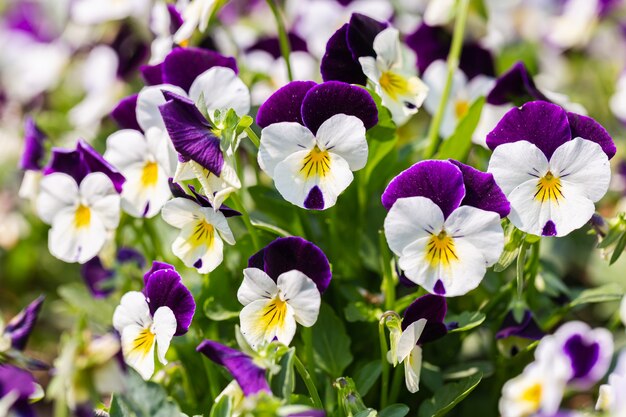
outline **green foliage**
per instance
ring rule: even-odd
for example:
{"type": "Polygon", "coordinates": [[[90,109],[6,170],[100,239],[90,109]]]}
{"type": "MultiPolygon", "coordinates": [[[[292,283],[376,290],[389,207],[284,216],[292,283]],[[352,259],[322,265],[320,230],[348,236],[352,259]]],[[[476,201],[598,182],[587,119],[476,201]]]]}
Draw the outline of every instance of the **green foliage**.
{"type": "Polygon", "coordinates": [[[485,102],[485,97],[479,97],[470,107],[466,115],[459,121],[454,133],[446,140],[442,143],[438,151],[434,157],[436,159],[454,159],[463,162],[467,161],[466,160],[472,145],[472,136],[479,122],[483,106],[485,102]]]}
{"type": "Polygon", "coordinates": [[[473,375],[467,377],[458,382],[446,384],[440,389],[435,394],[432,398],[422,403],[419,409],[419,417],[439,417],[445,415],[472,392],[480,382],[482,378],[482,373],[478,372],[473,375]]]}
{"type": "Polygon", "coordinates": [[[135,372],[129,368],[124,392],[113,397],[109,413],[111,417],[174,417],[179,416],[181,412],[177,404],[169,399],[167,394],[161,385],[153,382],[146,382],[135,372]]]}
{"type": "Polygon", "coordinates": [[[327,304],[323,303],[316,324],[312,327],[313,339],[313,347],[316,360],[316,364],[330,376],[335,377],[342,375],[346,367],[352,362],[353,358],[350,348],[351,341],[346,332],[344,324],[334,312],[327,304]]]}

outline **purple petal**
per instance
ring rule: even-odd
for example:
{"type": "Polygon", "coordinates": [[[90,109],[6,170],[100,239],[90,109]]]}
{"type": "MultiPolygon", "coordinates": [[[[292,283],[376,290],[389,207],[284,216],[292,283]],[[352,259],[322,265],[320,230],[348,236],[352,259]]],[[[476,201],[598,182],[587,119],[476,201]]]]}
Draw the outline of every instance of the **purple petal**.
{"type": "Polygon", "coordinates": [[[458,167],[462,171],[466,193],[461,205],[466,205],[478,208],[484,210],[496,212],[503,218],[509,214],[510,210],[510,204],[505,195],[495,181],[492,174],[479,171],[472,167],[451,159],[449,161],[458,167]]]}
{"type": "Polygon", "coordinates": [[[133,94],[133,95],[123,98],[113,110],[110,115],[113,120],[119,125],[121,129],[132,129],[142,131],[142,130],[137,121],[136,114],[136,109],[138,94],[133,94]]]}
{"type": "Polygon", "coordinates": [[[251,257],[248,262],[248,267],[254,267],[265,271],[271,278],[275,280],[283,273],[292,270],[298,270],[314,281],[321,294],[329,287],[332,276],[329,261],[324,253],[320,248],[300,237],[286,237],[276,239],[251,257]]]}
{"type": "Polygon", "coordinates": [[[361,119],[366,129],[373,127],[378,123],[378,112],[374,101],[369,93],[364,88],[337,81],[328,81],[311,88],[307,93],[302,103],[302,116],[303,124],[307,127],[315,134],[322,123],[334,115],[341,114],[351,115],[361,119]]]}
{"type": "Polygon", "coordinates": [[[592,141],[599,144],[609,159],[610,159],[616,154],[616,147],[614,141],[604,127],[591,118],[586,116],[568,112],[567,116],[569,123],[572,138],[580,137],[584,139],[592,141]]]}
{"type": "Polygon", "coordinates": [[[235,59],[231,57],[226,57],[214,51],[193,47],[187,48],[175,48],[167,55],[163,63],[163,82],[169,84],[175,85],[180,87],[186,91],[188,91],[196,77],[212,67],[219,66],[229,68],[236,72],[238,71],[235,59]]]}
{"type": "Polygon", "coordinates": [[[495,336],[497,340],[513,336],[519,337],[532,340],[540,340],[545,334],[538,326],[530,310],[525,310],[521,323],[516,321],[512,312],[508,313],[495,336]]]}
{"type": "Polygon", "coordinates": [[[155,65],[143,65],[140,67],[140,71],[145,84],[149,86],[162,84],[164,83],[163,76],[163,62],[155,65]]]}
{"type": "Polygon", "coordinates": [[[34,417],[35,415],[30,403],[29,398],[36,392],[36,385],[35,380],[31,374],[25,370],[19,368],[8,364],[0,364],[0,400],[11,392],[17,393],[17,398],[10,409],[19,417],[34,417]]]}
{"type": "Polygon", "coordinates": [[[387,23],[378,21],[360,13],[353,13],[349,22],[346,35],[347,37],[347,44],[352,54],[353,59],[358,60],[359,57],[370,56],[375,57],[376,53],[373,48],[374,40],[378,34],[388,27],[387,23]]]}
{"type": "Polygon", "coordinates": [[[12,31],[23,32],[38,41],[44,43],[52,42],[58,35],[58,31],[53,20],[47,16],[46,8],[41,3],[33,1],[25,1],[4,2],[7,7],[3,10],[3,28],[12,31]]]}
{"type": "Polygon", "coordinates": [[[311,410],[303,411],[301,412],[288,414],[287,417],[325,417],[326,415],[325,411],[321,410],[313,409],[309,409],[311,410]]]}
{"type": "Polygon", "coordinates": [[[45,297],[42,295],[37,298],[33,301],[9,322],[6,326],[4,330],[5,335],[7,335],[11,341],[11,345],[14,349],[21,350],[25,348],[26,344],[36,322],[45,297]]]}
{"type": "Polygon", "coordinates": [[[557,234],[556,226],[554,222],[552,220],[548,220],[545,224],[542,230],[542,236],[556,236],[557,234]]]}
{"type": "Polygon", "coordinates": [[[444,322],[445,316],[447,312],[447,305],[445,297],[429,294],[418,298],[406,309],[402,323],[402,330],[404,330],[411,324],[423,318],[427,320],[426,325],[419,339],[419,345],[436,340],[444,336],[447,332],[447,328],[444,322]]]}
{"type": "Polygon", "coordinates": [[[321,60],[320,69],[323,81],[340,81],[352,84],[366,85],[367,79],[358,60],[354,59],[347,43],[347,38],[348,24],[344,24],[340,29],[335,32],[327,42],[325,53],[321,60]]]}
{"type": "Polygon", "coordinates": [[[143,268],[145,265],[145,259],[143,255],[138,251],[132,248],[128,247],[122,247],[118,250],[116,258],[120,264],[134,262],[139,268],[143,268]]]}
{"type": "Polygon", "coordinates": [[[166,306],[172,310],[176,318],[177,322],[176,336],[184,335],[187,332],[193,318],[196,306],[193,296],[187,288],[182,282],[180,275],[173,269],[161,269],[152,273],[145,278],[147,282],[144,291],[149,303],[152,316],[159,307],[166,306]]]}
{"type": "Polygon", "coordinates": [[[566,341],[563,347],[565,354],[569,357],[573,372],[572,379],[577,379],[586,377],[591,371],[599,359],[600,347],[597,342],[584,340],[580,334],[574,334],[568,339],[566,341]]]}
{"type": "Polygon", "coordinates": [[[324,202],[323,195],[319,187],[316,184],[309,192],[304,202],[304,207],[311,210],[324,210],[324,202]]]}
{"type": "Polygon", "coordinates": [[[296,122],[303,125],[301,112],[302,102],[310,89],[317,85],[314,81],[293,81],[282,87],[269,97],[259,108],[256,119],[256,123],[263,128],[274,123],[283,122],[296,122]]]}
{"type": "Polygon", "coordinates": [[[103,298],[110,294],[113,290],[113,288],[103,288],[102,286],[114,276],[114,270],[104,268],[100,259],[98,256],[96,256],[81,266],[81,274],[90,292],[94,298],[103,298]]]}
{"type": "Polygon", "coordinates": [[[515,64],[505,73],[499,77],[491,91],[487,96],[487,103],[495,105],[500,105],[509,103],[513,103],[516,105],[520,105],[526,102],[535,100],[550,101],[536,87],[532,77],[523,62],[520,61],[515,64]]]}
{"type": "Polygon", "coordinates": [[[217,176],[220,176],[224,161],[220,145],[220,140],[212,131],[210,125],[191,100],[166,91],[164,91],[164,96],[168,101],[159,107],[164,123],[176,151],[186,158],[196,162],[217,176]]]}
{"type": "Polygon", "coordinates": [[[524,140],[534,144],[542,151],[549,160],[556,149],[572,138],[566,112],[558,105],[542,101],[535,101],[524,104],[521,108],[515,107],[508,111],[492,131],[487,136],[486,141],[491,150],[502,144],[515,142],[524,140]]]}
{"type": "Polygon", "coordinates": [[[27,117],[25,121],[24,130],[24,148],[19,167],[24,170],[40,170],[42,167],[42,161],[45,155],[44,143],[46,140],[46,136],[38,127],[35,122],[31,117],[27,117]]]}
{"type": "Polygon", "coordinates": [[[446,294],[446,290],[444,285],[441,279],[438,279],[433,288],[434,293],[438,295],[442,295],[442,296],[446,294]]]}
{"type": "Polygon", "coordinates": [[[145,61],[149,53],[149,46],[144,40],[143,36],[140,36],[131,24],[125,22],[121,26],[116,36],[111,45],[112,49],[116,52],[119,62],[117,72],[118,77],[125,78],[133,75],[141,63],[145,61]]]}
{"type": "MultiPolygon", "coordinates": [[[[184,198],[193,201],[199,205],[203,207],[207,207],[212,208],[213,206],[205,196],[196,191],[192,185],[187,185],[188,189],[190,190],[193,195],[188,194],[185,192],[180,184],[173,182],[173,179],[169,178],[169,186],[173,196],[175,197],[184,198]]],[[[230,217],[237,216],[241,215],[241,213],[229,207],[224,204],[223,203],[219,209],[226,218],[230,217]]]]}
{"type": "Polygon", "coordinates": [[[162,270],[171,270],[175,271],[175,267],[174,266],[164,262],[157,261],[153,261],[153,262],[149,271],[144,274],[144,286],[147,286],[149,278],[154,272],[162,270]]]}
{"type": "Polygon", "coordinates": [[[211,340],[205,340],[195,349],[214,362],[225,367],[237,382],[241,388],[245,396],[252,395],[262,391],[267,392],[271,392],[265,376],[265,370],[254,363],[251,357],[241,352],[211,340]]]}
{"type": "Polygon", "coordinates": [[[419,162],[397,175],[389,184],[383,193],[381,199],[384,207],[389,210],[398,198],[420,196],[428,198],[438,205],[446,217],[460,205],[465,196],[465,188],[461,170],[449,161],[427,160],[419,162]]]}
{"type": "MultiPolygon", "coordinates": [[[[282,57],[280,46],[279,38],[275,36],[265,37],[259,39],[253,44],[246,49],[246,52],[255,51],[255,50],[264,51],[270,54],[275,59],[282,57]]],[[[307,45],[305,40],[295,33],[291,32],[288,35],[291,51],[302,51],[307,52],[308,50],[307,45]]]]}
{"type": "Polygon", "coordinates": [[[170,33],[173,34],[181,27],[184,21],[180,13],[176,8],[174,4],[167,4],[167,9],[170,19],[170,33]]]}

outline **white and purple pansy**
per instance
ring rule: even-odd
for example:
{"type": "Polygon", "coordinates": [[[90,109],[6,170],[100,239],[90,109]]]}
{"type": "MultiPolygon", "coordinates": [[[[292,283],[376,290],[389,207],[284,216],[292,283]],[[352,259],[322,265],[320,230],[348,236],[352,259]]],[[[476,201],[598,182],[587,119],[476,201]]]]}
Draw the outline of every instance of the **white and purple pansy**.
{"type": "Polygon", "coordinates": [[[41,388],[35,381],[32,375],[27,371],[9,364],[0,364],[0,416],[32,417],[36,416],[35,411],[31,403],[34,397],[35,398],[41,395],[41,388]]]}
{"type": "Polygon", "coordinates": [[[240,215],[240,213],[224,205],[215,211],[207,198],[196,191],[192,185],[188,186],[192,194],[187,194],[177,183],[171,183],[171,187],[174,198],[166,203],[162,211],[162,216],[165,221],[172,226],[181,230],[172,245],[172,252],[183,261],[186,266],[196,268],[199,273],[207,273],[213,271],[223,261],[223,240],[230,245],[235,245],[235,240],[227,221],[228,217],[240,215]]]}
{"type": "Polygon", "coordinates": [[[391,332],[391,349],[388,354],[388,359],[396,366],[399,362],[404,364],[405,383],[409,392],[413,393],[418,392],[422,361],[422,346],[426,343],[434,341],[446,335],[449,329],[444,322],[447,306],[445,298],[437,295],[427,294],[415,300],[406,310],[401,325],[401,331],[391,332]]]}
{"type": "Polygon", "coordinates": [[[626,390],[626,351],[623,351],[619,354],[615,368],[608,377],[608,383],[600,385],[598,399],[595,408],[608,413],[613,417],[622,417],[626,416],[626,399],[623,394],[626,390]]]}
{"type": "Polygon", "coordinates": [[[144,276],[144,292],[133,291],[127,292],[122,298],[113,315],[113,326],[121,334],[122,348],[125,362],[138,371],[144,379],[149,379],[154,372],[155,364],[154,357],[155,345],[159,361],[163,364],[167,363],[165,356],[173,336],[180,336],[187,332],[193,318],[196,306],[194,299],[189,290],[184,285],[180,276],[173,266],[164,263],[154,262],[152,268],[144,276]]]}
{"type": "Polygon", "coordinates": [[[0,338],[7,339],[9,340],[11,348],[19,350],[23,350],[25,348],[26,344],[36,322],[44,300],[44,296],[40,296],[34,300],[7,323],[1,333],[0,338]]]}
{"type": "Polygon", "coordinates": [[[616,152],[615,144],[605,129],[591,118],[565,111],[557,105],[541,101],[534,101],[510,110],[487,137],[487,145],[493,150],[488,169],[511,203],[511,211],[509,218],[516,227],[527,233],[544,236],[564,236],[581,227],[591,218],[595,210],[594,203],[601,199],[608,190],[610,179],[610,169],[609,160],[616,152]]]}
{"type": "Polygon", "coordinates": [[[245,396],[253,395],[262,392],[271,393],[269,385],[267,381],[264,369],[254,363],[253,358],[240,351],[211,340],[205,340],[197,346],[196,350],[204,355],[217,364],[225,367],[237,383],[245,396]]]}
{"type": "Polygon", "coordinates": [[[463,295],[477,287],[486,273],[486,269],[498,260],[504,245],[504,233],[499,220],[510,212],[509,203],[491,174],[482,172],[456,161],[427,160],[415,164],[395,177],[389,184],[382,195],[382,204],[389,211],[385,219],[384,228],[386,238],[390,248],[399,258],[399,265],[408,279],[420,285],[431,293],[448,296],[463,295]]]}
{"type": "Polygon", "coordinates": [[[257,116],[257,124],[262,127],[258,159],[261,169],[274,179],[276,188],[285,199],[293,204],[306,209],[323,210],[333,206],[339,196],[353,180],[352,172],[363,168],[367,162],[368,148],[365,133],[379,121],[374,101],[366,90],[360,87],[334,81],[317,84],[311,81],[296,81],[288,84],[274,93],[259,109],[257,116]]]}
{"type": "Polygon", "coordinates": [[[566,379],[568,385],[578,389],[588,389],[604,377],[611,363],[613,352],[613,339],[611,333],[603,328],[591,329],[587,324],[577,321],[565,323],[554,334],[544,337],[537,348],[535,355],[537,361],[549,363],[556,360],[563,360],[568,365],[566,379]]]}
{"type": "Polygon", "coordinates": [[[278,238],[249,259],[248,266],[244,271],[244,280],[237,293],[238,300],[244,305],[240,315],[241,332],[248,344],[256,350],[275,339],[288,346],[296,333],[296,322],[308,328],[317,321],[321,302],[321,294],[327,289],[332,277],[329,263],[324,253],[315,245],[299,237],[278,238]]]}
{"type": "Polygon", "coordinates": [[[80,139],[75,150],[53,149],[51,162],[44,170],[44,177],[41,181],[39,193],[36,202],[36,209],[41,219],[52,227],[49,233],[49,249],[52,255],[66,262],[75,262],[84,263],[97,255],[119,222],[120,210],[120,195],[125,179],[88,144],[80,139]]]}

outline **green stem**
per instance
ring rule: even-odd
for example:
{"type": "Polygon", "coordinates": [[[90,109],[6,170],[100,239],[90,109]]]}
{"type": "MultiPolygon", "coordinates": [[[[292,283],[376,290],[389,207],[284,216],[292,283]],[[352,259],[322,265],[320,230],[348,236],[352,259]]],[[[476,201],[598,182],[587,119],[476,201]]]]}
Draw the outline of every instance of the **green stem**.
{"type": "MultiPolygon", "coordinates": [[[[313,348],[313,336],[311,327],[302,327],[302,336],[304,348],[305,360],[308,367],[314,367],[315,364],[313,348]]],[[[311,377],[315,384],[315,373],[311,373],[311,377]]]]}
{"type": "Polygon", "coordinates": [[[389,397],[389,404],[393,404],[396,402],[399,395],[401,384],[403,380],[404,372],[404,368],[401,366],[399,366],[394,369],[394,373],[392,383],[391,389],[389,397]]]}
{"type": "Polygon", "coordinates": [[[381,393],[380,397],[381,399],[380,406],[381,410],[387,406],[388,398],[389,374],[390,372],[389,363],[387,360],[387,356],[388,348],[387,341],[385,333],[385,318],[383,317],[379,322],[379,336],[381,356],[381,393]]]}
{"type": "Polygon", "coordinates": [[[244,129],[246,133],[251,142],[258,148],[259,148],[260,144],[260,140],[256,133],[249,127],[248,127],[244,129]]]}
{"type": "Polygon", "coordinates": [[[385,310],[392,310],[395,303],[395,280],[391,268],[391,259],[383,230],[379,230],[379,244],[381,268],[383,275],[383,283],[382,288],[385,300],[385,310]]]}
{"type": "Polygon", "coordinates": [[[234,209],[242,213],[242,217],[248,231],[251,237],[255,250],[260,250],[260,243],[256,228],[252,225],[249,214],[246,210],[241,200],[237,194],[233,192],[230,196],[232,203],[234,209]]]}
{"type": "Polygon", "coordinates": [[[290,43],[280,11],[274,0],[266,0],[275,18],[278,29],[279,41],[280,46],[281,54],[285,62],[288,77],[289,81],[293,81],[293,77],[290,62],[290,55],[291,47],[290,43]]]}
{"type": "Polygon", "coordinates": [[[298,357],[294,355],[294,363],[297,371],[304,382],[310,395],[313,402],[315,408],[322,410],[324,409],[323,405],[314,382],[310,374],[306,368],[302,363],[298,357]]]}
{"type": "Polygon", "coordinates": [[[525,239],[524,239],[518,253],[516,270],[517,278],[517,297],[519,301],[523,301],[524,279],[524,269],[526,256],[526,252],[528,247],[528,244],[525,239]]]}
{"type": "Polygon", "coordinates": [[[429,160],[436,152],[440,141],[439,132],[449,97],[454,74],[459,65],[459,61],[462,48],[469,7],[469,0],[457,0],[456,11],[456,18],[453,35],[452,44],[447,59],[448,70],[447,75],[446,82],[437,111],[434,116],[428,132],[427,141],[427,146],[422,157],[429,160]]]}

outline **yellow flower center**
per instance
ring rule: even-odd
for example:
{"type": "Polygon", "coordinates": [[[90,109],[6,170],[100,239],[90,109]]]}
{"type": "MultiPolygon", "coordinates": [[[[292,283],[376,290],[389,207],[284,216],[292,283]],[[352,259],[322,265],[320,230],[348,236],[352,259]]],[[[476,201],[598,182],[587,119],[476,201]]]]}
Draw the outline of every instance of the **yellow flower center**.
{"type": "Polygon", "coordinates": [[[460,99],[455,102],[454,109],[455,115],[457,119],[459,119],[466,115],[469,109],[469,102],[466,100],[460,99]]]}
{"type": "Polygon", "coordinates": [[[328,152],[320,150],[316,145],[307,155],[303,160],[303,165],[300,171],[306,179],[308,179],[314,176],[324,177],[330,172],[330,157],[328,152]]]}
{"type": "Polygon", "coordinates": [[[552,174],[549,170],[544,176],[538,180],[536,187],[537,190],[534,196],[537,200],[543,203],[545,201],[558,203],[563,197],[561,189],[562,188],[560,179],[552,174]]]}
{"type": "Polygon", "coordinates": [[[409,84],[407,80],[402,76],[397,74],[390,71],[382,73],[379,82],[381,87],[392,99],[397,100],[398,96],[403,96],[409,94],[409,84]]]}
{"type": "Polygon", "coordinates": [[[91,212],[90,208],[82,204],[77,207],[75,214],[74,223],[76,228],[88,227],[90,223],[91,217],[91,212]]]}
{"type": "Polygon", "coordinates": [[[262,312],[261,321],[260,325],[267,331],[276,327],[283,329],[282,328],[284,327],[287,310],[287,304],[284,300],[283,302],[278,295],[270,301],[262,312]]]}
{"type": "Polygon", "coordinates": [[[459,260],[455,252],[455,247],[453,238],[447,235],[446,231],[442,231],[437,235],[431,235],[426,248],[427,249],[427,253],[426,257],[431,266],[435,267],[439,265],[448,266],[452,261],[459,260]]]}
{"type": "Polygon", "coordinates": [[[131,354],[138,354],[142,356],[145,356],[149,354],[155,338],[155,334],[151,332],[150,328],[144,328],[132,342],[131,354]]]}
{"type": "Polygon", "coordinates": [[[522,401],[529,403],[534,411],[538,410],[540,408],[542,396],[543,389],[541,383],[534,383],[527,388],[522,392],[520,397],[522,401]]]}
{"type": "Polygon", "coordinates": [[[157,184],[158,176],[158,166],[156,162],[147,162],[142,170],[141,179],[141,183],[143,187],[151,187],[157,184]]]}
{"type": "Polygon", "coordinates": [[[210,248],[213,244],[214,240],[214,227],[209,223],[203,219],[197,222],[190,240],[191,244],[196,247],[201,245],[205,245],[210,248]]]}

